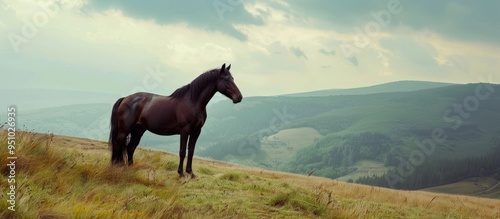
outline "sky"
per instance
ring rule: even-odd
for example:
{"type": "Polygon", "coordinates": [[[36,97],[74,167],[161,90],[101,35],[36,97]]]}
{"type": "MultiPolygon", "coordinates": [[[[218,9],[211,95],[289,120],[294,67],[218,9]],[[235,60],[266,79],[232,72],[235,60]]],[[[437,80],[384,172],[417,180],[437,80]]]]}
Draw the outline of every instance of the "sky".
{"type": "Polygon", "coordinates": [[[218,68],[224,63],[232,65],[231,70],[236,83],[244,96],[265,96],[325,89],[361,87],[401,80],[416,80],[460,83],[491,82],[500,81],[500,1],[374,0],[370,1],[334,0],[287,1],[279,0],[210,0],[196,1],[160,0],[144,1],[122,0],[0,0],[0,69],[2,89],[43,89],[87,91],[126,95],[139,91],[153,92],[167,95],[209,69],[218,68]]]}

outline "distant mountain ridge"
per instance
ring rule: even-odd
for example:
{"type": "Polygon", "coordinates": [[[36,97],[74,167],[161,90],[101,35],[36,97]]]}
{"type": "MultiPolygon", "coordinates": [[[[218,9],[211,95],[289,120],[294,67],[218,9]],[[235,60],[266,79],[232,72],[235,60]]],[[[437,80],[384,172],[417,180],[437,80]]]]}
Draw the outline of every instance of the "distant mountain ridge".
{"type": "Polygon", "coordinates": [[[0,98],[0,108],[3,109],[11,105],[15,105],[22,111],[46,108],[66,106],[78,104],[86,104],[109,103],[119,98],[119,95],[109,93],[86,91],[66,90],[44,89],[0,89],[0,93],[9,95],[2,95],[0,98]]]}
{"type": "Polygon", "coordinates": [[[456,84],[451,83],[435,82],[419,81],[397,81],[365,87],[354,88],[340,89],[335,89],[319,90],[307,92],[294,93],[282,95],[280,96],[299,97],[325,96],[348,95],[359,95],[380,93],[401,92],[406,92],[436,88],[454,85],[456,84]]]}

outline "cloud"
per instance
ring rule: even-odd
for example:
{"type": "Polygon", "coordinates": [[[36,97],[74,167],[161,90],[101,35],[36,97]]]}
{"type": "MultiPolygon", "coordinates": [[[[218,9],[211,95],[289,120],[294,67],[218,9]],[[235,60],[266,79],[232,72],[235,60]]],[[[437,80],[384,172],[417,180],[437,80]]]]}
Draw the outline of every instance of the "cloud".
{"type": "Polygon", "coordinates": [[[484,41],[496,44],[500,44],[500,28],[498,28],[498,22],[500,19],[500,1],[459,1],[445,0],[441,1],[427,0],[414,1],[406,0],[397,0],[393,1],[385,0],[376,0],[362,3],[355,1],[336,0],[326,1],[316,0],[312,1],[290,0],[288,4],[290,8],[314,21],[313,25],[320,27],[334,28],[339,31],[347,33],[354,32],[354,28],[358,27],[363,30],[369,22],[377,21],[373,14],[382,11],[388,11],[388,4],[392,2],[398,3],[402,10],[400,13],[392,14],[391,15],[387,26],[381,25],[382,31],[385,32],[394,30],[400,27],[408,27],[418,31],[432,31],[450,38],[455,39],[471,41],[484,41]]]}
{"type": "Polygon", "coordinates": [[[145,20],[153,20],[159,24],[167,24],[186,23],[191,26],[209,31],[214,31],[223,33],[241,40],[246,40],[247,36],[240,31],[236,29],[234,25],[241,24],[261,25],[263,22],[261,18],[252,15],[245,10],[241,1],[229,1],[224,0],[202,1],[193,2],[191,1],[165,0],[160,0],[144,2],[132,0],[91,0],[84,10],[93,11],[97,10],[101,12],[111,9],[115,9],[123,11],[126,15],[145,20]]]}
{"type": "Polygon", "coordinates": [[[333,50],[329,50],[322,48],[318,51],[321,53],[328,56],[334,56],[336,55],[336,51],[332,49],[333,50]]]}
{"type": "Polygon", "coordinates": [[[294,46],[290,47],[290,49],[294,55],[298,58],[304,58],[305,60],[309,60],[308,59],[304,52],[298,47],[292,47],[294,46]]]}
{"type": "Polygon", "coordinates": [[[347,57],[346,60],[355,66],[358,66],[359,65],[358,60],[356,56],[350,56],[352,57],[347,57]]]}
{"type": "Polygon", "coordinates": [[[484,1],[480,2],[466,1],[437,1],[425,0],[423,1],[413,1],[411,4],[412,8],[409,8],[408,13],[402,11],[400,21],[409,26],[418,30],[430,30],[450,38],[471,41],[486,41],[491,43],[500,44],[498,40],[500,37],[500,28],[498,28],[498,22],[500,19],[500,1],[484,1]]]}

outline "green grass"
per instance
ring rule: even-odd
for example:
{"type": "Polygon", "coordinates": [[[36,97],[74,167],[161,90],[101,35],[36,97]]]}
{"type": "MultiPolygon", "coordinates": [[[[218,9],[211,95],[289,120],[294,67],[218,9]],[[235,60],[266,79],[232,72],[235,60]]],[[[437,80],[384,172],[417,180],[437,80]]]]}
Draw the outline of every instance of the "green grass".
{"type": "MultiPolygon", "coordinates": [[[[500,206],[500,201],[417,192],[396,191],[334,181],[328,179],[287,174],[267,171],[207,160],[194,159],[194,168],[197,178],[179,178],[175,168],[178,159],[176,155],[140,149],[136,152],[135,164],[131,167],[115,167],[110,165],[108,148],[105,143],[82,139],[31,133],[18,132],[16,154],[18,158],[16,167],[17,193],[16,212],[8,211],[8,202],[0,201],[0,217],[5,218],[291,218],[356,218],[438,218],[447,217],[454,218],[481,217],[499,215],[494,206],[500,206]],[[455,206],[457,203],[466,203],[466,206],[455,206]]],[[[7,188],[8,184],[6,178],[8,171],[6,165],[2,165],[0,187],[7,188]]],[[[1,147],[6,148],[5,132],[1,132],[1,147]]],[[[7,150],[0,150],[0,156],[7,157],[7,150]]],[[[6,200],[6,193],[1,192],[0,199],[6,200]]]]}
{"type": "MultiPolygon", "coordinates": [[[[233,171],[222,171],[209,165],[195,168],[197,179],[179,179],[176,172],[177,165],[175,156],[164,157],[162,153],[152,151],[138,150],[136,158],[136,164],[132,167],[116,167],[109,165],[107,148],[103,142],[93,149],[81,150],[78,142],[72,142],[65,147],[61,147],[61,141],[52,142],[50,135],[43,135],[31,133],[19,133],[16,166],[17,194],[17,208],[15,213],[7,210],[8,202],[0,202],[1,214],[6,217],[27,218],[47,217],[106,218],[159,218],[183,216],[192,217],[202,217],[209,215],[216,217],[251,217],[287,215],[291,216],[299,213],[303,215],[329,215],[328,211],[317,212],[312,208],[298,208],[294,205],[277,207],[265,204],[278,187],[280,192],[289,193],[293,190],[301,193],[305,198],[313,196],[306,190],[286,185],[276,180],[252,177],[244,173],[233,171]]],[[[9,172],[5,164],[1,169],[3,178],[9,172]]],[[[7,180],[3,179],[0,184],[3,189],[7,187],[7,180]]],[[[327,209],[324,204],[315,202],[314,205],[327,209]]],[[[1,156],[6,157],[6,151],[2,150],[1,156]]],[[[2,192],[2,200],[7,198],[2,192]]]]}
{"type": "Polygon", "coordinates": [[[255,160],[258,162],[267,164],[269,168],[275,169],[290,159],[292,159],[296,152],[301,149],[311,145],[314,141],[322,136],[318,131],[312,128],[308,127],[302,127],[298,128],[294,128],[282,130],[275,134],[267,137],[265,140],[261,141],[260,156],[257,156],[255,160]]]}
{"type": "MultiPolygon", "coordinates": [[[[137,168],[113,167],[101,156],[90,156],[77,149],[65,149],[53,146],[50,135],[41,135],[30,133],[22,133],[17,135],[18,148],[16,150],[18,158],[16,162],[17,209],[15,215],[7,209],[7,202],[1,202],[0,207],[4,216],[12,215],[20,218],[54,217],[65,216],[83,218],[92,218],[115,217],[128,218],[154,215],[171,214],[178,204],[179,198],[177,190],[177,184],[172,182],[162,183],[153,181],[143,176],[145,170],[137,168]]],[[[3,188],[8,187],[5,179],[0,183],[3,188]]],[[[1,170],[4,174],[9,170],[3,165],[1,170]]],[[[5,149],[0,156],[7,156],[5,149]]]]}

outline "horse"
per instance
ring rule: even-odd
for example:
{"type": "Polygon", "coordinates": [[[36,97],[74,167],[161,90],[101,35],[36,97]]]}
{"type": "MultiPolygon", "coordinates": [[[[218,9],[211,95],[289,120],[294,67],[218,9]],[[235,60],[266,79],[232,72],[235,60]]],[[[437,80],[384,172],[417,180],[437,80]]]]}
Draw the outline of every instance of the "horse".
{"type": "Polygon", "coordinates": [[[207,117],[206,106],[216,92],[219,92],[228,98],[232,100],[234,104],[241,102],[243,97],[230,72],[231,65],[226,67],[225,62],[220,69],[212,69],[201,74],[190,83],[176,90],[169,96],[164,96],[151,93],[141,92],[135,93],[125,97],[119,98],[113,106],[111,116],[111,127],[108,146],[111,148],[111,161],[112,165],[125,165],[126,158],[128,165],[132,165],[134,152],[139,143],[142,136],[146,130],[158,135],[168,136],[173,135],[180,135],[180,142],[178,174],[181,178],[184,177],[183,165],[186,154],[186,146],[188,146],[188,153],[186,169],[186,173],[190,174],[193,179],[195,175],[192,170],[192,160],[194,153],[196,143],[207,117]],[[130,134],[130,137],[127,144],[127,139],[130,134]]]}

